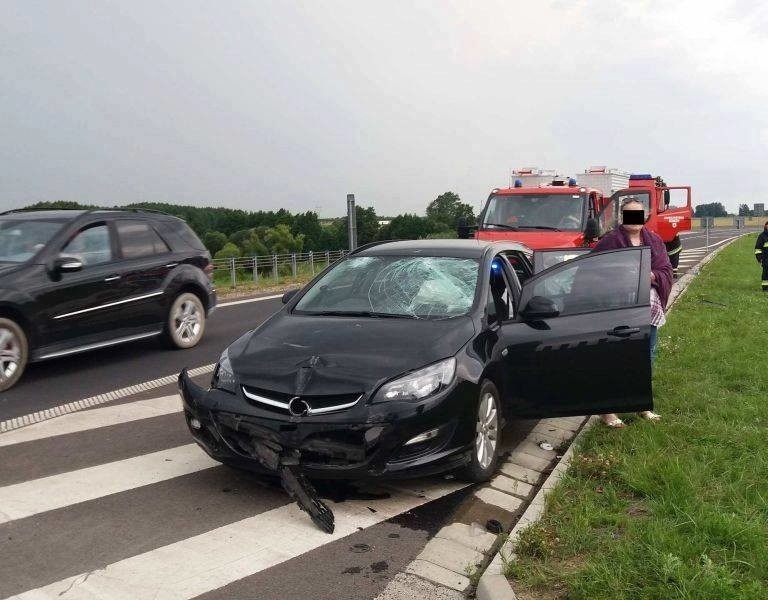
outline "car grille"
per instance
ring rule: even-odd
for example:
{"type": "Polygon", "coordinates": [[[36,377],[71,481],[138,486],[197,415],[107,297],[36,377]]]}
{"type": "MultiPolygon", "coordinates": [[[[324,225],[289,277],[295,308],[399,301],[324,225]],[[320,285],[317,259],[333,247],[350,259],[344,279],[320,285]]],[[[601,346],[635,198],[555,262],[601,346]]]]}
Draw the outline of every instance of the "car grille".
{"type": "Polygon", "coordinates": [[[292,400],[301,400],[306,403],[307,411],[305,415],[309,416],[326,414],[345,410],[350,408],[363,398],[363,394],[321,395],[305,395],[299,396],[248,386],[242,386],[243,393],[249,402],[264,409],[286,415],[297,414],[290,409],[292,400]]]}

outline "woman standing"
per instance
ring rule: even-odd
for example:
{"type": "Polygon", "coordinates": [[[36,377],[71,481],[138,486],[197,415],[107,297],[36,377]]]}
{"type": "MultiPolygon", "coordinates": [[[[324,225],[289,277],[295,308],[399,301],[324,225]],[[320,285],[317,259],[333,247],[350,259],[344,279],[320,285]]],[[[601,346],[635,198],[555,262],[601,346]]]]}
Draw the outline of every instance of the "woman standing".
{"type": "MultiPolygon", "coordinates": [[[[652,367],[655,359],[658,338],[657,329],[665,323],[664,313],[672,286],[673,270],[663,241],[658,235],[644,227],[645,220],[644,205],[635,198],[630,197],[622,204],[622,224],[605,235],[594,247],[592,251],[602,251],[635,246],[650,246],[651,252],[650,300],[651,298],[650,357],[652,367]]],[[[625,423],[615,414],[605,414],[600,416],[607,426],[615,428],[625,427],[625,423]]],[[[661,417],[649,410],[639,413],[642,418],[655,421],[661,417]]]]}

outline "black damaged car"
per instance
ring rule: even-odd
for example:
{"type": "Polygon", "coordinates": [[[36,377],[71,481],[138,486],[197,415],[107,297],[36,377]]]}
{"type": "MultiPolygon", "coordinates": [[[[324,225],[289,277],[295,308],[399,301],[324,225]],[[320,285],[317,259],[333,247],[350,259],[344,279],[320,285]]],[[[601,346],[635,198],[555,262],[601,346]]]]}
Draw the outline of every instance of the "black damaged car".
{"type": "Polygon", "coordinates": [[[649,350],[650,300],[650,264],[648,248],[630,248],[596,254],[573,248],[536,252],[516,243],[467,240],[426,240],[379,243],[358,249],[323,272],[300,291],[286,294],[283,309],[229,346],[222,354],[208,390],[193,383],[185,371],[178,377],[186,420],[196,442],[214,459],[230,465],[281,473],[284,485],[295,498],[305,482],[286,482],[286,478],[356,478],[414,476],[454,470],[470,481],[485,481],[495,472],[504,421],[516,416],[545,417],[647,410],[652,408],[649,350]]]}

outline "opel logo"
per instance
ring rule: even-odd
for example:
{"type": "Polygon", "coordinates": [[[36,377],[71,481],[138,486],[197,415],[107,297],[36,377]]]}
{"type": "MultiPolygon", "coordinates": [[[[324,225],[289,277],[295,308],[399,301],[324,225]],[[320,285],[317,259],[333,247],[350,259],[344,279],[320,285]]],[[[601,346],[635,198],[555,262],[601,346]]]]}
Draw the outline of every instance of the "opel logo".
{"type": "Polygon", "coordinates": [[[306,416],[309,412],[310,408],[307,402],[300,398],[301,397],[296,396],[291,399],[288,404],[288,410],[292,416],[301,417],[306,416]]]}

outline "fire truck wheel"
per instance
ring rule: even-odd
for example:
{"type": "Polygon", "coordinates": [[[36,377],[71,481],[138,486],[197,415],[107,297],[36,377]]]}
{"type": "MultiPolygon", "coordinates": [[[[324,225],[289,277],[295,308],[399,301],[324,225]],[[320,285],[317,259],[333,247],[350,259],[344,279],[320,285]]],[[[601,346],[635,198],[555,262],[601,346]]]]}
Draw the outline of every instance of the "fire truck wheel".
{"type": "Polygon", "coordinates": [[[666,247],[670,261],[675,272],[678,268],[680,256],[682,249],[682,244],[680,238],[676,235],[674,239],[669,242],[665,242],[666,247]]]}

